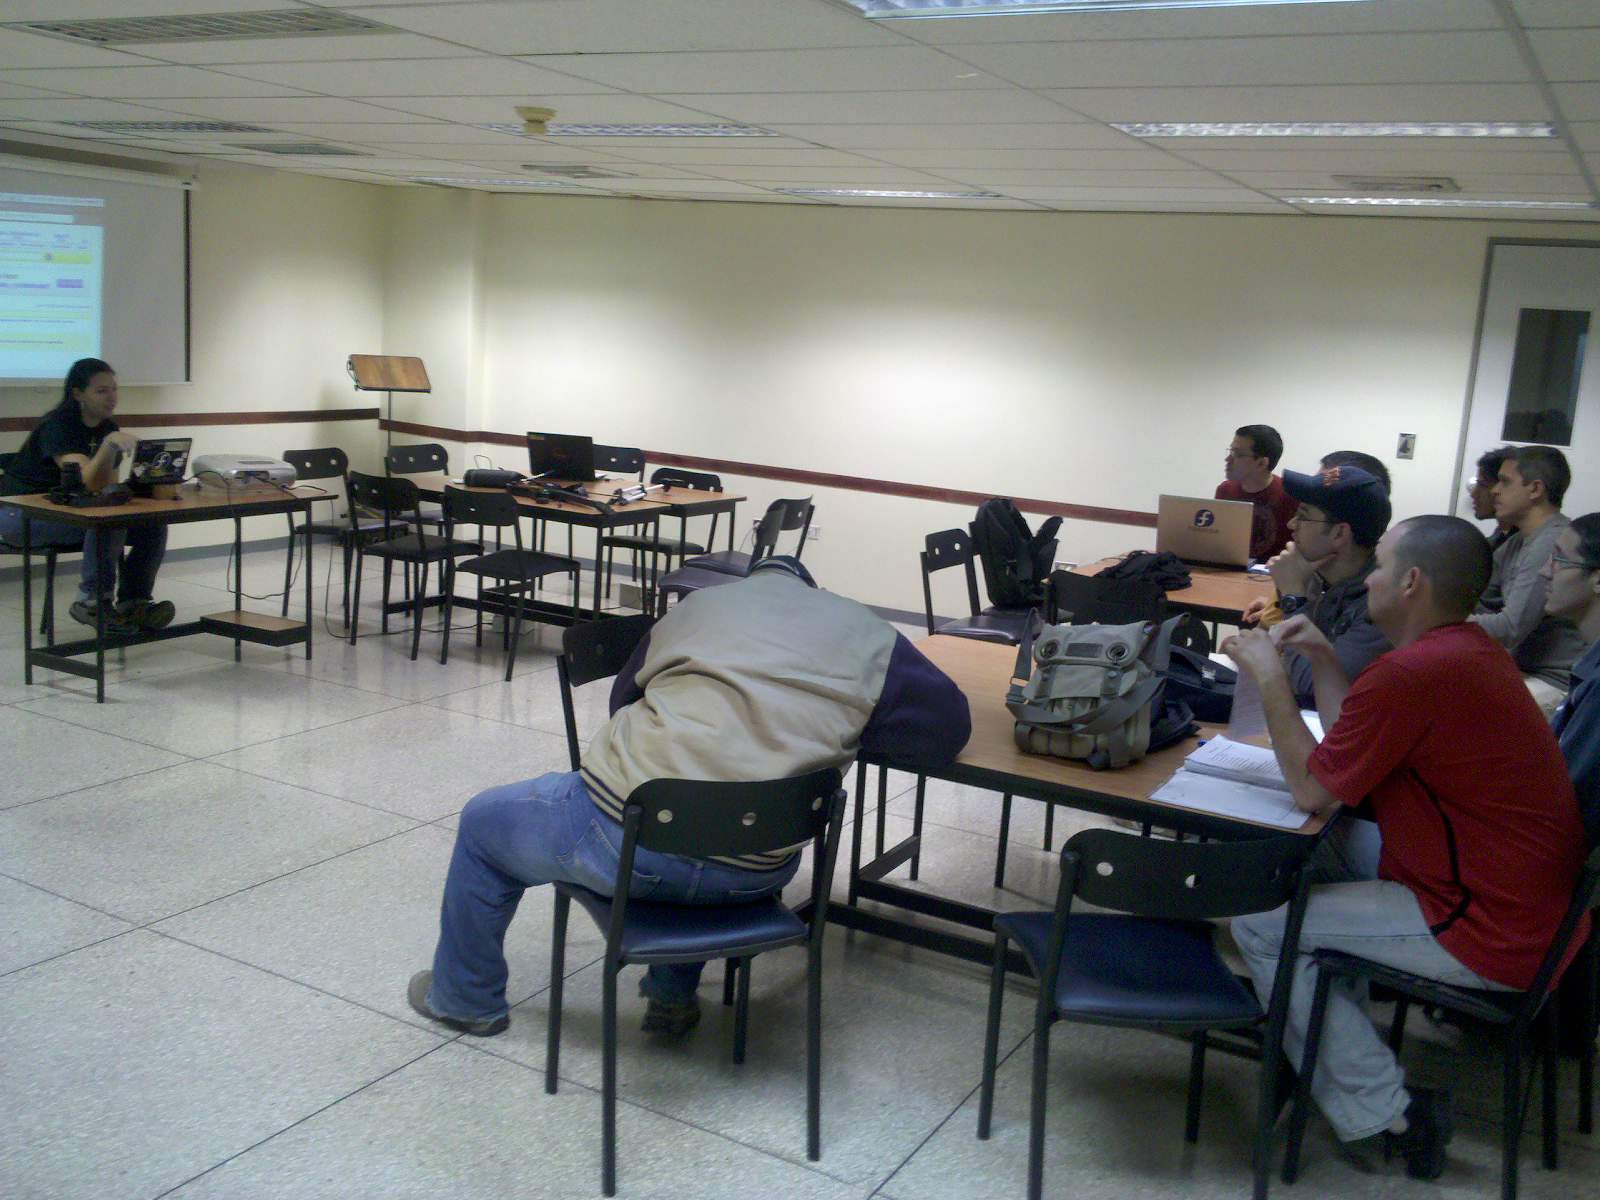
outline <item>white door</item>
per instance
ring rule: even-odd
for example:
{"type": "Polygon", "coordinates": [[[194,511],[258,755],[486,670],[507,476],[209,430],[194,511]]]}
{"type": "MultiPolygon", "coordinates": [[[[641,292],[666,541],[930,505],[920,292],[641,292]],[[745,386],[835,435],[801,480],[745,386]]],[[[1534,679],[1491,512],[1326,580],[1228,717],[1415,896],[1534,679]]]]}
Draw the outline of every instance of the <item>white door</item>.
{"type": "Polygon", "coordinates": [[[1492,247],[1477,363],[1470,400],[1465,445],[1454,492],[1454,513],[1471,518],[1463,486],[1475,476],[1477,458],[1492,446],[1543,443],[1560,447],[1573,469],[1573,481],[1562,507],[1571,517],[1600,510],[1600,242],[1581,245],[1531,245],[1497,244],[1492,247]]]}

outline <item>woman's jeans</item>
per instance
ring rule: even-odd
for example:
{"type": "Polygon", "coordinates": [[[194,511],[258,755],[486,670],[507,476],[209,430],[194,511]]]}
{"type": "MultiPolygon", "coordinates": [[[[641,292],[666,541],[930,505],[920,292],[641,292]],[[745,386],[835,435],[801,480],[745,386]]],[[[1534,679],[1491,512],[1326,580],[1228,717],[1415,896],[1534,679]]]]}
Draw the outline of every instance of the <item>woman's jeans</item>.
{"type": "MultiPolygon", "coordinates": [[[[114,589],[119,603],[152,599],[155,578],[163,559],[167,537],[166,525],[150,525],[86,530],[46,519],[32,518],[30,536],[32,549],[54,548],[83,549],[83,558],[78,599],[93,606],[99,596],[110,596],[114,589]]],[[[23,544],[22,512],[15,507],[0,507],[0,540],[19,547],[23,544]]]]}

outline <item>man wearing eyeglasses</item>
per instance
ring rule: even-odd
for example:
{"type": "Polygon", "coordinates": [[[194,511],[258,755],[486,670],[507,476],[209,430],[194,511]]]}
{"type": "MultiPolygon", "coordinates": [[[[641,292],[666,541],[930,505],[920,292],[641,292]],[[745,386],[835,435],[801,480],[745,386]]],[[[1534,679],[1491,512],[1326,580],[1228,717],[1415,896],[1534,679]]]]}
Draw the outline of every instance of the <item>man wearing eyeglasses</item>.
{"type": "Polygon", "coordinates": [[[1559,510],[1572,476],[1563,452],[1550,446],[1523,446],[1512,451],[1501,464],[1493,493],[1496,520],[1515,531],[1494,553],[1491,582],[1471,619],[1512,653],[1527,685],[1547,717],[1554,713],[1569,689],[1571,667],[1583,650],[1583,643],[1572,621],[1545,613],[1548,584],[1542,570],[1570,520],[1559,510]]]}
{"type": "Polygon", "coordinates": [[[1272,473],[1283,453],[1282,436],[1270,425],[1256,424],[1238,428],[1225,455],[1225,480],[1216,489],[1214,499],[1253,503],[1250,558],[1262,563],[1282,550],[1291,538],[1288,522],[1298,503],[1285,492],[1282,480],[1272,473]]]}
{"type": "Polygon", "coordinates": [[[1571,670],[1571,691],[1551,721],[1573,780],[1591,844],[1600,844],[1600,512],[1576,518],[1557,538],[1554,551],[1542,571],[1547,587],[1546,614],[1572,621],[1589,649],[1571,670]]]}
{"type": "MultiPolygon", "coordinates": [[[[1389,642],[1368,616],[1367,579],[1374,566],[1374,549],[1388,527],[1392,508],[1385,485],[1370,472],[1354,466],[1331,466],[1314,475],[1284,471],[1283,490],[1300,504],[1290,521],[1293,540],[1267,563],[1279,593],[1277,605],[1281,618],[1303,613],[1332,645],[1345,677],[1353,680],[1373,660],[1391,648],[1389,642]]],[[[1307,709],[1316,707],[1312,665],[1303,656],[1290,652],[1284,660],[1299,705],[1307,709]]],[[[1263,614],[1254,606],[1244,614],[1246,620],[1263,614]]],[[[1264,598],[1257,602],[1263,612],[1267,606],[1264,598]]]]}

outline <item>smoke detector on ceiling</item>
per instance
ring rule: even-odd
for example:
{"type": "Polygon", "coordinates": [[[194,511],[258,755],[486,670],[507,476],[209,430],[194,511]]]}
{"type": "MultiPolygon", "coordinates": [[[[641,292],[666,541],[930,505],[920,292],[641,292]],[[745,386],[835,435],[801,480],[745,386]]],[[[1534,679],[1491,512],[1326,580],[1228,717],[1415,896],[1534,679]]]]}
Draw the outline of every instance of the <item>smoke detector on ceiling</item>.
{"type": "Polygon", "coordinates": [[[577,164],[548,164],[526,163],[521,165],[521,169],[551,176],[575,180],[633,178],[632,173],[612,170],[577,164]]]}
{"type": "Polygon", "coordinates": [[[555,117],[555,110],[546,107],[532,106],[518,106],[515,110],[523,125],[523,132],[530,136],[545,136],[547,123],[555,117]]]}

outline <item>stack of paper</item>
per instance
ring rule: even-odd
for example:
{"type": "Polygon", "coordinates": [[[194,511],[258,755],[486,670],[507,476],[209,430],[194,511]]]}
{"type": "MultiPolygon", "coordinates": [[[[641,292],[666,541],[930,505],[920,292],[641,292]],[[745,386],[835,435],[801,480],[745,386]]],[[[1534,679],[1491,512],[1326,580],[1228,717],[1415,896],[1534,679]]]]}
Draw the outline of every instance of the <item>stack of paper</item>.
{"type": "Polygon", "coordinates": [[[1181,769],[1150,798],[1158,802],[1284,828],[1300,828],[1308,816],[1295,805],[1273,751],[1217,736],[1207,741],[1189,755],[1181,769]]]}

